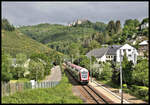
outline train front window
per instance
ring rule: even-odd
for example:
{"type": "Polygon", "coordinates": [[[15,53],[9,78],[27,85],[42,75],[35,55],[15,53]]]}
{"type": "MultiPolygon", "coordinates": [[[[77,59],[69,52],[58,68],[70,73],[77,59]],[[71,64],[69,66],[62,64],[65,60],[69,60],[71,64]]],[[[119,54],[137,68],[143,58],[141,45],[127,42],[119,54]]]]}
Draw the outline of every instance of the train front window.
{"type": "Polygon", "coordinates": [[[87,78],[88,73],[86,72],[82,72],[81,74],[82,78],[87,78]]]}

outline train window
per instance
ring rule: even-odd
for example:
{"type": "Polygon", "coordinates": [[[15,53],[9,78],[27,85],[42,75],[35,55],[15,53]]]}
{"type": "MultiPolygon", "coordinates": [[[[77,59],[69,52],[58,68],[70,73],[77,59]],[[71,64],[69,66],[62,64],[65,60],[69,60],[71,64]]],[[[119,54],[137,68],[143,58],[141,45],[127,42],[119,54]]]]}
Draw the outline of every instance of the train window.
{"type": "Polygon", "coordinates": [[[83,71],[85,72],[81,72],[81,77],[83,78],[87,78],[88,72],[83,71]]]}
{"type": "Polygon", "coordinates": [[[82,72],[82,74],[87,74],[87,72],[82,72]]]}

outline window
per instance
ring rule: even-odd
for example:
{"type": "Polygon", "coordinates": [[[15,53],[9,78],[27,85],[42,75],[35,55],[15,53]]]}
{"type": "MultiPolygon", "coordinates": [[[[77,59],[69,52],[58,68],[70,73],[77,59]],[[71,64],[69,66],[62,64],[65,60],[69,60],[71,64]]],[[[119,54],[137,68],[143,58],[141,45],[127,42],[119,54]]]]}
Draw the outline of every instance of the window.
{"type": "Polygon", "coordinates": [[[124,54],[125,53],[125,49],[123,49],[124,54]]]}
{"type": "Polygon", "coordinates": [[[128,49],[128,51],[131,51],[131,49],[128,49]]]}
{"type": "Polygon", "coordinates": [[[131,55],[128,55],[128,57],[131,57],[131,55]]]}

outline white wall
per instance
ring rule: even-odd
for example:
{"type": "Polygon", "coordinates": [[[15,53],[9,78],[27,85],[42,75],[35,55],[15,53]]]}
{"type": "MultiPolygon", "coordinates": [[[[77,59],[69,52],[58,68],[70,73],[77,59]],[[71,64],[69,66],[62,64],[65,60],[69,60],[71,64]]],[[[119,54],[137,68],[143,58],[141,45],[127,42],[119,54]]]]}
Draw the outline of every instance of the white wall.
{"type": "Polygon", "coordinates": [[[125,45],[121,47],[121,48],[117,50],[116,55],[117,59],[116,57],[117,62],[120,62],[120,51],[121,49],[121,53],[122,57],[124,54],[123,50],[125,49],[125,51],[127,55],[129,61],[133,61],[134,64],[136,64],[137,60],[137,54],[138,56],[137,50],[133,47],[127,44],[125,44],[125,45]],[[131,51],[128,50],[129,48],[130,50],[131,51]]]}
{"type": "Polygon", "coordinates": [[[96,58],[98,62],[101,61],[102,62],[106,62],[106,55],[104,55],[100,58],[96,58]]]}

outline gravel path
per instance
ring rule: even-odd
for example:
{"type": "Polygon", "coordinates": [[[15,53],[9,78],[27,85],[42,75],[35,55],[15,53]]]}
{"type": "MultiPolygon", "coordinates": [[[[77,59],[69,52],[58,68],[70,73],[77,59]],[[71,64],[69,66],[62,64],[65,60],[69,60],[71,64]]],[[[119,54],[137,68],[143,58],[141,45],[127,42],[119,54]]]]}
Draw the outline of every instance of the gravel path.
{"type": "Polygon", "coordinates": [[[60,66],[54,66],[51,70],[51,71],[50,75],[46,76],[46,77],[43,81],[43,82],[50,81],[60,81],[61,79],[61,73],[60,66]]]}

